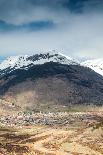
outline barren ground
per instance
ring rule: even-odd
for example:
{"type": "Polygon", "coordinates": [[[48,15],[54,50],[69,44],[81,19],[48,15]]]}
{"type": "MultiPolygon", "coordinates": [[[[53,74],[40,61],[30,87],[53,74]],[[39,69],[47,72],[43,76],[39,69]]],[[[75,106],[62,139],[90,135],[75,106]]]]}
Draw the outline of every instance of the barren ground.
{"type": "Polygon", "coordinates": [[[77,116],[72,120],[72,115],[73,115],[73,119],[75,114],[71,115],[71,122],[63,124],[45,125],[36,124],[26,125],[15,125],[11,127],[3,125],[1,125],[0,130],[0,155],[103,155],[103,128],[101,123],[100,122],[100,118],[103,119],[103,114],[101,113],[95,113],[96,118],[91,116],[95,116],[94,115],[93,111],[89,116],[89,120],[87,117],[83,120],[79,119],[82,117],[79,118],[79,115],[86,116],[86,112],[85,114],[78,113],[78,119],[77,116]]]}

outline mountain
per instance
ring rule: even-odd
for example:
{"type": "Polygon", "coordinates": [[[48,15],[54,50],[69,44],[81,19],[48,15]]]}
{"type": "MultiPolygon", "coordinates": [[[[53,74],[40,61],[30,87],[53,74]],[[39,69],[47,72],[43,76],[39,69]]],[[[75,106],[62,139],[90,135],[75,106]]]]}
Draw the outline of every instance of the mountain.
{"type": "Polygon", "coordinates": [[[82,65],[90,68],[99,74],[103,76],[103,58],[99,59],[88,60],[83,62],[80,64],[82,65]]]}
{"type": "Polygon", "coordinates": [[[82,66],[71,58],[63,55],[59,53],[51,53],[47,52],[49,53],[44,53],[28,56],[26,55],[11,57],[7,59],[0,64],[0,99],[11,105],[9,106],[17,109],[30,109],[34,110],[37,107],[42,105],[46,105],[46,107],[49,107],[54,105],[59,106],[63,105],[64,106],[69,106],[72,104],[96,104],[98,105],[103,104],[103,77],[91,69],[87,67],[82,66]]]}
{"type": "Polygon", "coordinates": [[[0,72],[2,72],[2,74],[5,73],[10,72],[17,69],[24,69],[26,70],[31,67],[35,65],[38,65],[43,64],[49,62],[56,62],[61,64],[65,64],[69,65],[70,64],[74,65],[79,64],[71,58],[64,55],[60,53],[56,53],[54,50],[54,52],[46,53],[37,54],[33,55],[26,55],[12,56],[3,61],[0,65],[0,72]]]}

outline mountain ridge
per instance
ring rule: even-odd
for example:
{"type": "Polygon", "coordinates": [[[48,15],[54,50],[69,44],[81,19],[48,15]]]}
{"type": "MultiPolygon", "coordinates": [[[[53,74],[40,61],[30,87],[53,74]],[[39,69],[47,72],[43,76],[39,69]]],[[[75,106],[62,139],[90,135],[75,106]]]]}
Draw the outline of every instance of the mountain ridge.
{"type": "Polygon", "coordinates": [[[9,57],[0,64],[0,71],[2,71],[2,73],[9,71],[10,72],[16,69],[27,69],[32,66],[34,65],[38,65],[43,64],[49,62],[56,62],[62,64],[68,64],[66,65],[73,64],[79,64],[71,58],[60,53],[54,52],[50,52],[52,53],[46,52],[48,53],[43,53],[32,55],[23,55],[13,56],[9,57]]]}
{"type": "Polygon", "coordinates": [[[11,56],[4,60],[0,63],[0,71],[4,71],[3,72],[9,69],[13,70],[18,69],[28,69],[28,67],[30,67],[34,65],[45,64],[43,63],[51,62],[55,62],[63,64],[72,65],[70,64],[76,65],[80,65],[85,67],[89,67],[90,68],[99,74],[103,76],[103,58],[98,59],[94,59],[83,61],[81,62],[77,60],[63,54],[59,52],[53,51],[49,52],[43,52],[38,54],[28,55],[23,55],[11,56]]]}
{"type": "Polygon", "coordinates": [[[99,74],[103,76],[103,58],[99,58],[101,59],[94,59],[85,61],[80,64],[82,65],[90,68],[99,74]]]}
{"type": "Polygon", "coordinates": [[[0,71],[0,99],[1,99],[7,103],[10,103],[21,109],[34,109],[42,104],[54,105],[70,106],[72,104],[90,104],[103,105],[103,76],[102,76],[94,71],[88,67],[83,66],[76,62],[72,59],[64,56],[65,55],[51,54],[53,55],[47,54],[39,54],[41,55],[36,54],[38,55],[26,57],[26,59],[23,59],[23,57],[19,57],[19,62],[20,65],[16,66],[15,67],[15,62],[18,62],[18,61],[10,62],[10,66],[13,62],[13,67],[10,67],[0,71]],[[20,61],[24,60],[23,62],[27,61],[32,62],[32,63],[28,65],[21,65],[20,61]],[[42,63],[41,62],[40,64],[41,60],[43,60],[42,63]]]}

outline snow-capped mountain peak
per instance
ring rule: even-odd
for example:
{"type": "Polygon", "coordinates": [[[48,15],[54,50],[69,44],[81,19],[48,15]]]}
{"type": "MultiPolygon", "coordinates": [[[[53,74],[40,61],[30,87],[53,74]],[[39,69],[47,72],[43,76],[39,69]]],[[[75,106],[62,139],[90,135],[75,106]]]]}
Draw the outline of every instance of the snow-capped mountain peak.
{"type": "Polygon", "coordinates": [[[9,57],[0,64],[0,70],[3,70],[9,68],[15,68],[13,67],[17,68],[22,67],[22,66],[28,64],[26,63],[26,59],[28,56],[27,55],[23,56],[24,55],[20,55],[18,56],[13,56],[9,57]]]}
{"type": "Polygon", "coordinates": [[[38,54],[30,55],[23,55],[13,56],[9,57],[1,63],[0,64],[0,69],[1,73],[4,73],[9,71],[10,72],[17,69],[25,69],[25,70],[34,65],[38,65],[43,64],[49,62],[55,62],[60,64],[73,65],[78,65],[80,64],[82,66],[91,68],[93,70],[99,74],[103,76],[103,58],[99,59],[88,60],[81,63],[80,63],[76,60],[74,60],[74,59],[59,52],[57,52],[53,50],[54,51],[50,51],[45,53],[43,52],[38,54]]]}
{"type": "Polygon", "coordinates": [[[0,65],[0,70],[5,70],[9,69],[11,70],[20,69],[24,68],[22,69],[27,69],[29,66],[43,64],[49,62],[56,62],[62,64],[72,65],[77,64],[77,62],[73,60],[73,59],[60,53],[53,51],[51,52],[43,53],[32,55],[26,55],[12,56],[3,61],[0,65]]]}
{"type": "Polygon", "coordinates": [[[81,63],[81,65],[85,66],[90,68],[99,74],[103,76],[103,58],[98,59],[88,60],[81,63]]]}

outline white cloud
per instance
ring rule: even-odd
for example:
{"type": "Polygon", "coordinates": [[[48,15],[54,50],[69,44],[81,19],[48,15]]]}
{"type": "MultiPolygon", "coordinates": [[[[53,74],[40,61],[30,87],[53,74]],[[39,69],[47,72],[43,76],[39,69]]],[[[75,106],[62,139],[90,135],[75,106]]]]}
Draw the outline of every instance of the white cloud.
{"type": "Polygon", "coordinates": [[[94,11],[89,12],[85,11],[85,12],[81,14],[72,13],[71,14],[69,10],[61,8],[58,10],[52,8],[42,7],[35,7],[35,9],[30,6],[31,9],[28,9],[26,15],[24,10],[20,9],[15,10],[13,16],[9,18],[10,17],[5,16],[9,22],[16,24],[20,24],[32,21],[43,20],[50,20],[54,22],[56,26],[55,28],[41,31],[33,32],[19,32],[0,34],[0,55],[11,55],[31,53],[37,53],[37,51],[47,51],[53,49],[60,50],[64,52],[64,54],[65,54],[76,57],[95,57],[95,58],[103,56],[103,42],[102,44],[103,38],[103,14],[102,12],[94,11]],[[18,16],[15,15],[17,14],[18,16]]]}

